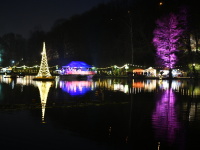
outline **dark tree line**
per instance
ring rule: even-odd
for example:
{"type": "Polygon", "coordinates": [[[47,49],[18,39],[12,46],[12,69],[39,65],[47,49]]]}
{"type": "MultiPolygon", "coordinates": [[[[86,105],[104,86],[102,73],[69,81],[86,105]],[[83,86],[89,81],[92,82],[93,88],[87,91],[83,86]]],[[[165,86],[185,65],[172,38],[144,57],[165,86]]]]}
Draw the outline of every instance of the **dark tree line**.
{"type": "Polygon", "coordinates": [[[198,10],[194,9],[193,0],[187,1],[173,0],[163,1],[163,6],[159,5],[160,1],[156,0],[151,1],[147,0],[142,1],[138,0],[134,1],[130,0],[112,0],[110,3],[98,5],[98,6],[83,14],[71,17],[70,19],[57,20],[54,24],[49,32],[45,32],[39,29],[32,31],[29,39],[24,39],[22,36],[10,33],[0,37],[0,52],[3,60],[1,64],[2,66],[6,66],[10,65],[11,61],[15,60],[16,65],[39,65],[41,60],[42,42],[45,41],[49,61],[49,65],[65,65],[71,61],[75,60],[84,61],[92,65],[99,67],[104,67],[112,65],[123,65],[126,63],[132,63],[133,58],[133,64],[154,66],[155,52],[155,48],[152,43],[153,33],[155,26],[155,20],[165,14],[176,11],[181,6],[185,5],[189,7],[190,11],[189,17],[192,21],[190,23],[190,32],[193,32],[198,41],[199,38],[200,28],[198,20],[198,10]]]}

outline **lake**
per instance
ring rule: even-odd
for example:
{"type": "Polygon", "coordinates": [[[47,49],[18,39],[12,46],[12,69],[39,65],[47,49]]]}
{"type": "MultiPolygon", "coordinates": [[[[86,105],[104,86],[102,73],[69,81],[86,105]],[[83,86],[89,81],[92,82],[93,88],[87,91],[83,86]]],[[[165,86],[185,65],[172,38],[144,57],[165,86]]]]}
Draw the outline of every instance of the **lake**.
{"type": "Polygon", "coordinates": [[[0,147],[3,149],[48,149],[62,149],[75,150],[79,149],[94,150],[130,150],[134,149],[147,150],[188,150],[200,148],[200,85],[198,80],[190,79],[162,80],[139,80],[133,79],[129,80],[125,79],[104,79],[73,81],[64,81],[57,77],[55,81],[48,82],[36,81],[32,80],[35,76],[27,76],[15,79],[5,78],[1,74],[0,79],[0,147]]]}

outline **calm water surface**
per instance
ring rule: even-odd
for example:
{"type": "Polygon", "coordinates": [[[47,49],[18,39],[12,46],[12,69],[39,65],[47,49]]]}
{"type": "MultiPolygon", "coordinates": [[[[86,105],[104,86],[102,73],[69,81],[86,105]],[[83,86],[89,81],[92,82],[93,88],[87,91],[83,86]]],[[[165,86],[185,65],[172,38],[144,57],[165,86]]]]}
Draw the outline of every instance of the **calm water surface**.
{"type": "Polygon", "coordinates": [[[146,150],[191,150],[200,148],[200,86],[199,81],[189,80],[173,80],[170,82],[167,80],[136,80],[116,79],[104,79],[84,81],[62,81],[58,78],[52,82],[32,81],[33,76],[28,76],[14,80],[0,76],[0,149],[20,149],[62,149],[75,150],[79,149],[94,150],[131,150],[135,149],[146,150]]]}

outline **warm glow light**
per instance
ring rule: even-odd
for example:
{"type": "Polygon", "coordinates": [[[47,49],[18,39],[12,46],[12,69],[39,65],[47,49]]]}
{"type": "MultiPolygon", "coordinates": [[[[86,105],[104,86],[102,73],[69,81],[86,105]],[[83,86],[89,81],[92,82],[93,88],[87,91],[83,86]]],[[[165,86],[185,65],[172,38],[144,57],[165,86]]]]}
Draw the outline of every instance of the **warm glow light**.
{"type": "Polygon", "coordinates": [[[43,46],[42,57],[40,67],[40,69],[36,77],[36,78],[40,79],[39,78],[43,79],[41,78],[48,77],[52,77],[50,73],[47,61],[46,51],[45,42],[43,42],[43,46]]]}
{"type": "Polygon", "coordinates": [[[52,82],[46,82],[40,81],[36,81],[36,83],[38,87],[40,94],[41,103],[42,107],[42,121],[44,124],[45,120],[44,122],[45,111],[47,99],[49,90],[52,84],[52,82]]]}
{"type": "Polygon", "coordinates": [[[143,88],[144,86],[144,82],[133,82],[133,87],[136,88],[143,88]]]}

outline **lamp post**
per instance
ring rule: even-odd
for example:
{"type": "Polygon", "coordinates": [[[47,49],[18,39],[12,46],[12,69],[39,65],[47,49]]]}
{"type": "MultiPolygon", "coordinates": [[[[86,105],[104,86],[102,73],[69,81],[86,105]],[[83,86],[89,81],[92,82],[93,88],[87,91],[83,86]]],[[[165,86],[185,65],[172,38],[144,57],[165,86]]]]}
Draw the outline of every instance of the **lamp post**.
{"type": "Polygon", "coordinates": [[[13,59],[11,62],[12,66],[14,66],[15,62],[13,59]]]}
{"type": "Polygon", "coordinates": [[[131,15],[131,11],[128,11],[130,24],[130,33],[131,47],[131,63],[133,66],[133,55],[134,51],[133,46],[133,28],[131,15]]]}
{"type": "Polygon", "coordinates": [[[193,72],[193,76],[196,77],[195,64],[195,62],[192,66],[193,72]]]}
{"type": "Polygon", "coordinates": [[[125,68],[127,73],[127,69],[129,69],[129,67],[126,63],[125,68]]]}
{"type": "MultiPolygon", "coordinates": [[[[128,31],[130,35],[130,42],[131,52],[130,57],[131,55],[131,59],[130,63],[133,65],[134,58],[134,54],[133,41],[133,26],[131,12],[132,11],[128,10],[128,18],[129,19],[125,20],[122,18],[121,17],[118,19],[117,20],[124,24],[128,27],[128,31]]],[[[113,21],[112,17],[110,20],[113,21]]]]}

